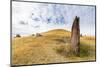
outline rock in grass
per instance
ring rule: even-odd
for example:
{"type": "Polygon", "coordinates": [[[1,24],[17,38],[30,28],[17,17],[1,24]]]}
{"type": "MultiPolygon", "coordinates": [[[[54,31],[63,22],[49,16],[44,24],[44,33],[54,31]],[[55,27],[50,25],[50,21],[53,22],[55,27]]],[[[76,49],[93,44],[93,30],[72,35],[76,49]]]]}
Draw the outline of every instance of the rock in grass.
{"type": "Polygon", "coordinates": [[[38,37],[43,36],[39,33],[36,33],[36,37],[38,37]]]}
{"type": "Polygon", "coordinates": [[[20,34],[16,34],[16,37],[21,37],[21,35],[20,34]]]}

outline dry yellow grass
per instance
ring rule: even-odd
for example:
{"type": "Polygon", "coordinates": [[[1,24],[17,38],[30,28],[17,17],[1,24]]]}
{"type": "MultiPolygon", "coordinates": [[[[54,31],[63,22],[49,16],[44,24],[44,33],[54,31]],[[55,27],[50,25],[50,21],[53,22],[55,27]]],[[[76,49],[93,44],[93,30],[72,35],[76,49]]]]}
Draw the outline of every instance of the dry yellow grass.
{"type": "Polygon", "coordinates": [[[93,37],[87,37],[85,36],[81,37],[80,44],[80,57],[77,57],[71,54],[70,49],[70,41],[71,33],[68,31],[60,29],[56,29],[56,30],[49,31],[44,33],[40,33],[43,35],[38,37],[33,36],[21,37],[13,38],[12,41],[12,64],[15,65],[21,65],[36,64],[41,64],[54,63],[65,62],[69,62],[84,61],[95,60],[95,38],[93,37]]]}

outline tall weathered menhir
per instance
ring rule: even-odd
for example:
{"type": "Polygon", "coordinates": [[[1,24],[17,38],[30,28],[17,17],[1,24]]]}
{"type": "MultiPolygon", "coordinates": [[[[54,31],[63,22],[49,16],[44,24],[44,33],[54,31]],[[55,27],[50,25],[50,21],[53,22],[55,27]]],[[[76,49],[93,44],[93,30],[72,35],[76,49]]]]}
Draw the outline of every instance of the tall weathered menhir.
{"type": "Polygon", "coordinates": [[[72,27],[71,36],[71,46],[74,54],[78,56],[80,55],[80,27],[79,22],[80,18],[76,16],[73,23],[72,27]]]}

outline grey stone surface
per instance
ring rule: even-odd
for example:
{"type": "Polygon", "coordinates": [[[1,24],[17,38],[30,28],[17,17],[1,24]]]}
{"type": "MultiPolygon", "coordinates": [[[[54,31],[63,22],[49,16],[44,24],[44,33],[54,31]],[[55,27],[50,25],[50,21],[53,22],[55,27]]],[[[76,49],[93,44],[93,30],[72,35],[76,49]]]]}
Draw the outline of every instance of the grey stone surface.
{"type": "Polygon", "coordinates": [[[76,16],[73,23],[72,27],[71,36],[71,46],[73,51],[75,55],[79,56],[80,52],[80,27],[79,22],[80,18],[76,16]]]}

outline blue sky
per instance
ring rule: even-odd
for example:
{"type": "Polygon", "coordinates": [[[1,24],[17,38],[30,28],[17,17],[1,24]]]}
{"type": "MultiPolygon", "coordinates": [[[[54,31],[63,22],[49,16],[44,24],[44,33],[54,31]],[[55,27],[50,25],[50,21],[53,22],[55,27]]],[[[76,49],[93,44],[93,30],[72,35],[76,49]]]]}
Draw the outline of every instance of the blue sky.
{"type": "Polygon", "coordinates": [[[71,31],[72,24],[75,17],[76,16],[80,17],[80,32],[84,35],[95,35],[95,7],[93,6],[87,6],[71,5],[55,4],[38,3],[33,3],[21,2],[13,2],[12,5],[12,34],[14,35],[19,34],[23,35],[27,35],[35,33],[39,33],[54,29],[59,29],[57,28],[64,29],[71,31]]]}

